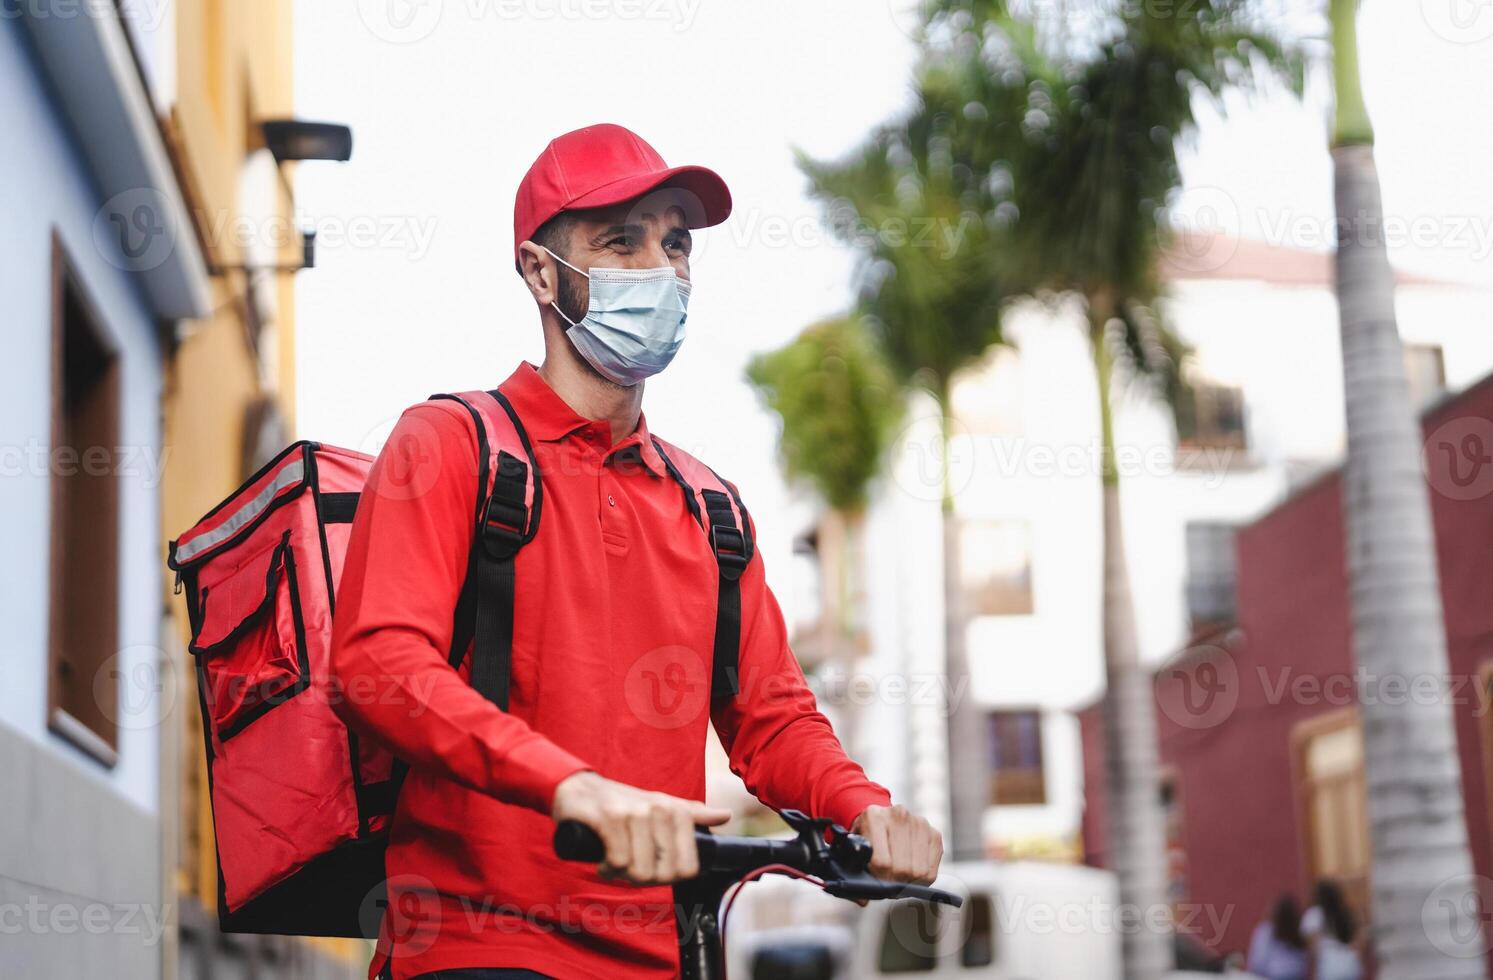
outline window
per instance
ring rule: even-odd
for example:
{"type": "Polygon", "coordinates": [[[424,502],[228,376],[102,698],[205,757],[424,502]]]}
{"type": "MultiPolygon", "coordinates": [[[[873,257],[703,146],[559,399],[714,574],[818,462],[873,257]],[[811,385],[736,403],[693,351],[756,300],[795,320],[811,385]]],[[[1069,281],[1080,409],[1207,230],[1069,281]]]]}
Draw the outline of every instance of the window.
{"type": "Polygon", "coordinates": [[[1446,386],[1443,351],[1439,345],[1406,344],[1404,348],[1404,360],[1411,402],[1415,411],[1420,412],[1437,402],[1446,392],[1446,386]]]}
{"type": "Polygon", "coordinates": [[[53,281],[52,450],[50,454],[51,516],[48,715],[50,728],[110,766],[117,760],[117,679],[107,673],[118,648],[118,566],[119,494],[114,456],[118,444],[121,384],[118,355],[102,332],[98,318],[68,263],[60,241],[53,240],[53,281]]]}
{"type": "Polygon", "coordinates": [[[1032,538],[1029,523],[1021,520],[967,521],[962,528],[960,538],[965,607],[968,614],[974,616],[1029,614],[1033,612],[1032,581],[1032,538]]]}
{"type": "Polygon", "coordinates": [[[993,768],[991,800],[995,805],[1028,805],[1046,803],[1043,769],[1041,714],[1035,711],[994,712],[990,717],[991,757],[993,768]]]}
{"type": "Polygon", "coordinates": [[[1235,613],[1235,561],[1234,548],[1235,526],[1219,522],[1191,522],[1186,525],[1187,603],[1194,632],[1207,625],[1215,625],[1233,621],[1235,613]]]}
{"type": "Polygon", "coordinates": [[[1187,447],[1213,449],[1246,449],[1244,398],[1241,389],[1207,382],[1194,382],[1189,390],[1179,399],[1177,407],[1177,426],[1179,443],[1187,447]]]}
{"type": "Polygon", "coordinates": [[[888,908],[884,923],[878,959],[878,971],[883,974],[933,971],[937,959],[941,906],[913,900],[895,902],[888,908]]]}
{"type": "Polygon", "coordinates": [[[973,894],[967,900],[962,910],[969,925],[961,951],[961,967],[987,966],[995,962],[995,933],[993,919],[993,902],[988,894],[973,894]]]}

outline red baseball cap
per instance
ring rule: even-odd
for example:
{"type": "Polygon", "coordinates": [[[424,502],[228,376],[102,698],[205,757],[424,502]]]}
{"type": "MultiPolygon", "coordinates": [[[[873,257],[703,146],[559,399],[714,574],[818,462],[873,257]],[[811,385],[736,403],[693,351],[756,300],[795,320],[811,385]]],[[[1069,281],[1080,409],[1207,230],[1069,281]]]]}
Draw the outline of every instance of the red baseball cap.
{"type": "Polygon", "coordinates": [[[570,132],[552,140],[527,171],[517,190],[514,211],[514,253],[517,266],[519,244],[530,239],[543,224],[561,212],[608,206],[624,202],[665,186],[682,190],[688,227],[708,227],[724,221],[731,212],[731,197],[725,182],[714,172],[701,166],[668,167],[660,155],[640,137],[618,124],[598,124],[570,132]]]}

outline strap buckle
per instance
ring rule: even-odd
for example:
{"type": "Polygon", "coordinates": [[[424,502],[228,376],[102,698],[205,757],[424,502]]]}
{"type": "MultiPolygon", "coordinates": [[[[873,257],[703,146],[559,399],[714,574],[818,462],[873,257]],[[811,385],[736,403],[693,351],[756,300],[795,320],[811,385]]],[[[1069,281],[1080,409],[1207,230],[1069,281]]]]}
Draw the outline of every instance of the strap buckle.
{"type": "Polygon", "coordinates": [[[529,521],[529,510],[526,503],[527,465],[506,453],[500,453],[491,495],[488,500],[481,529],[481,542],[484,553],[494,561],[504,561],[513,557],[524,543],[529,521]]]}
{"type": "Polygon", "coordinates": [[[721,576],[733,582],[743,574],[749,562],[745,552],[745,541],[741,532],[735,527],[730,525],[712,524],[710,531],[710,542],[718,564],[721,576]]]}

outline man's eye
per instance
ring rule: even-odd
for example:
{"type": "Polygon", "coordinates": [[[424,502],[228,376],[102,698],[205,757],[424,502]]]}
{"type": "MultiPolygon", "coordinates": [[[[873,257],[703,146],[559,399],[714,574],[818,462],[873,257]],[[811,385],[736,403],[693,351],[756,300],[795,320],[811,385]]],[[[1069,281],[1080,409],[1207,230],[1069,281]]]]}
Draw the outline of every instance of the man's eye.
{"type": "Polygon", "coordinates": [[[623,248],[630,247],[632,243],[630,236],[618,236],[607,241],[607,247],[616,247],[623,248]]]}

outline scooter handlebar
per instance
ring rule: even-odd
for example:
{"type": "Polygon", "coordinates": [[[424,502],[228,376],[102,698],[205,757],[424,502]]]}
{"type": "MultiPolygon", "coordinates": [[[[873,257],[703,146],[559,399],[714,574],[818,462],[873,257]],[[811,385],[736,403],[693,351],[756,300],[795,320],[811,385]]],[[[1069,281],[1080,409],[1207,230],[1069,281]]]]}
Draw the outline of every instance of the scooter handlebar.
{"type": "MultiPolygon", "coordinates": [[[[880,880],[859,869],[849,869],[813,860],[813,856],[799,841],[756,838],[718,837],[698,828],[695,835],[703,872],[747,872],[753,867],[778,862],[822,878],[827,893],[851,900],[872,900],[906,898],[920,899],[959,907],[963,900],[957,895],[927,886],[880,880]]],[[[590,827],[573,819],[559,822],[554,835],[553,844],[556,855],[565,860],[600,864],[605,858],[605,846],[601,837],[590,827]]]]}

